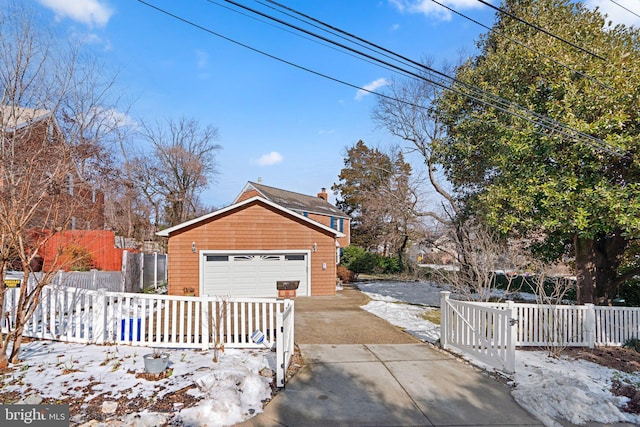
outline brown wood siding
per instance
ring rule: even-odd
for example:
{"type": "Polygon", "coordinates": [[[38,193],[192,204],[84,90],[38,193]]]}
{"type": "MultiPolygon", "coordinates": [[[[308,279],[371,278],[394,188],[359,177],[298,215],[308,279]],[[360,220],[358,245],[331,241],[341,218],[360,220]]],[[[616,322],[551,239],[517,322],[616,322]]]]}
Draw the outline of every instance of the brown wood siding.
{"type": "MultiPolygon", "coordinates": [[[[342,248],[348,247],[350,243],[350,220],[344,217],[343,231],[342,231],[345,235],[345,237],[338,238],[338,242],[342,248]]],[[[328,227],[332,226],[330,216],[322,215],[313,213],[309,213],[308,216],[309,218],[322,224],[328,227]]],[[[338,223],[339,227],[339,218],[335,218],[338,223]]]]}
{"type": "Polygon", "coordinates": [[[254,190],[250,190],[242,193],[235,202],[235,203],[239,203],[250,198],[257,196],[262,196],[258,191],[254,190]]]}
{"type": "Polygon", "coordinates": [[[186,288],[193,288],[199,294],[200,250],[249,250],[312,250],[314,242],[317,246],[317,252],[311,252],[311,279],[310,283],[312,295],[335,295],[336,279],[336,267],[335,238],[328,232],[312,226],[300,219],[287,215],[263,203],[257,201],[238,209],[213,218],[207,222],[198,224],[171,235],[168,242],[169,263],[168,267],[169,294],[178,295],[184,294],[186,288]],[[192,242],[196,243],[196,252],[192,253],[192,242]]]}

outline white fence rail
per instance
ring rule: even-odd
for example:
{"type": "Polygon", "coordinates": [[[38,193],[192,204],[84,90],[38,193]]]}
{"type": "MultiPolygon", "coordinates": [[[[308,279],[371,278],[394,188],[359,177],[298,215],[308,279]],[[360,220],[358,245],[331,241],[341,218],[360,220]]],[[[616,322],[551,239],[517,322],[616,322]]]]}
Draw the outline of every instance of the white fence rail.
{"type": "MultiPolygon", "coordinates": [[[[228,348],[260,348],[276,346],[277,352],[282,352],[283,358],[277,360],[283,362],[285,372],[291,357],[293,343],[293,301],[289,300],[244,298],[192,297],[126,293],[90,290],[50,285],[43,288],[40,304],[25,326],[22,336],[78,343],[113,343],[147,347],[208,349],[220,344],[228,348]],[[251,340],[251,335],[256,329],[264,333],[264,343],[256,343],[251,340]],[[282,334],[282,340],[277,340],[277,334],[282,334]]],[[[3,333],[13,330],[20,288],[5,288],[5,295],[0,324],[3,333]]],[[[284,386],[284,377],[277,376],[278,384],[284,386]]]]}
{"type": "Polygon", "coordinates": [[[547,347],[554,346],[571,347],[620,346],[632,338],[640,338],[640,307],[612,307],[587,304],[581,306],[537,304],[464,302],[449,299],[449,292],[441,292],[441,343],[444,348],[454,349],[507,372],[512,372],[515,367],[515,346],[547,347]]]}
{"type": "MultiPolygon", "coordinates": [[[[516,346],[546,346],[553,345],[571,347],[618,346],[624,345],[627,340],[634,338],[640,338],[640,307],[624,307],[596,306],[592,304],[578,305],[559,305],[516,303],[514,316],[518,321],[516,346]]],[[[500,309],[506,309],[508,303],[482,303],[478,302],[473,304],[500,309]]]]}

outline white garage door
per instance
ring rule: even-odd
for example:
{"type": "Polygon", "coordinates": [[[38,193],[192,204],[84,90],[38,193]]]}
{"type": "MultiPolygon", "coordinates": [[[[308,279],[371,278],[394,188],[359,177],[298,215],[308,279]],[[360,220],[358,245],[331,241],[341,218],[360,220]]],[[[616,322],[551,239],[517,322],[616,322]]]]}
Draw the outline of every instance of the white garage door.
{"type": "Polygon", "coordinates": [[[278,297],[276,281],[300,281],[297,296],[308,296],[308,255],[304,253],[261,254],[257,253],[228,254],[214,253],[208,254],[203,254],[203,293],[209,295],[228,295],[234,297],[278,297]]]}

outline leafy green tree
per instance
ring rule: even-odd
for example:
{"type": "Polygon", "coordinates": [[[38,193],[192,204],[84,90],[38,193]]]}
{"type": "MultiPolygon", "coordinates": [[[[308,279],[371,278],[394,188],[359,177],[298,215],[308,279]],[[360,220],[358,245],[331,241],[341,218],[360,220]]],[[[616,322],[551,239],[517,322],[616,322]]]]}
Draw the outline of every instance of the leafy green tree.
{"type": "Polygon", "coordinates": [[[392,165],[390,157],[379,150],[367,147],[361,139],[353,146],[347,149],[347,154],[344,160],[344,166],[338,177],[339,183],[333,185],[332,189],[337,195],[336,206],[352,218],[351,227],[351,239],[353,243],[366,249],[376,249],[379,242],[378,238],[383,227],[382,219],[370,213],[373,207],[368,201],[388,179],[392,165]]]}
{"type": "Polygon", "coordinates": [[[368,148],[362,140],[347,150],[347,156],[344,161],[345,166],[339,176],[340,182],[333,185],[332,189],[339,194],[337,206],[352,217],[352,242],[368,250],[382,253],[384,255],[395,254],[402,268],[405,259],[404,254],[410,242],[420,228],[419,216],[416,212],[419,198],[415,184],[412,179],[412,168],[404,159],[403,153],[396,149],[387,154],[377,149],[368,148]]]}
{"type": "Polygon", "coordinates": [[[460,82],[439,100],[439,113],[446,126],[447,136],[439,147],[439,160],[458,194],[463,195],[465,204],[503,234],[522,236],[534,241],[538,254],[550,260],[572,257],[575,261],[579,302],[600,302],[611,298],[623,281],[640,273],[640,266],[632,266],[621,272],[620,267],[631,245],[640,235],[640,30],[611,24],[596,11],[590,11],[581,3],[568,0],[505,0],[501,6],[512,15],[499,13],[495,26],[479,42],[480,54],[464,63],[456,72],[457,81],[473,85],[525,108],[519,109],[510,104],[498,110],[478,100],[479,94],[460,82]],[[573,46],[510,17],[516,16],[571,42],[573,46]],[[539,117],[551,118],[542,124],[539,117]]]}

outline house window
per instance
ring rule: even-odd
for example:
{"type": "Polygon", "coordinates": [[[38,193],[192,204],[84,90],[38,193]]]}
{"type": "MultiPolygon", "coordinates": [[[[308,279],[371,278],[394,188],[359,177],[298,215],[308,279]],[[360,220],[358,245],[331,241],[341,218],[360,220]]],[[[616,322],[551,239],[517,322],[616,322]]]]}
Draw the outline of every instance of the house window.
{"type": "Polygon", "coordinates": [[[332,216],[331,218],[330,216],[330,228],[335,229],[336,229],[336,218],[332,216]]]}
{"type": "Polygon", "coordinates": [[[344,232],[344,218],[340,218],[339,223],[339,230],[340,232],[344,232]]]}
{"type": "Polygon", "coordinates": [[[304,217],[308,217],[308,212],[305,211],[302,213],[304,217]]]}
{"type": "Polygon", "coordinates": [[[229,257],[224,255],[207,255],[206,257],[206,261],[211,262],[215,262],[228,261],[229,259],[229,257]]]}
{"type": "Polygon", "coordinates": [[[285,260],[288,261],[304,261],[305,259],[305,255],[303,254],[287,254],[289,255],[285,255],[285,260]]]}

